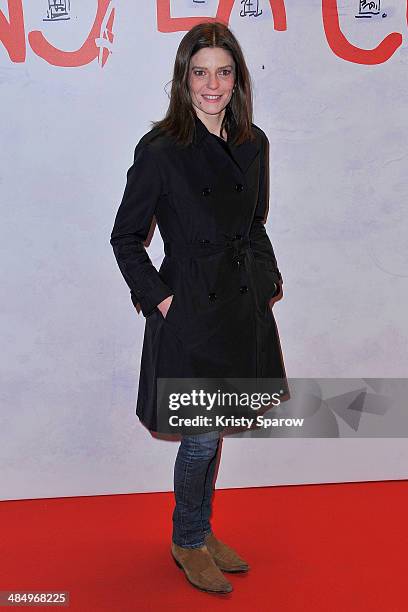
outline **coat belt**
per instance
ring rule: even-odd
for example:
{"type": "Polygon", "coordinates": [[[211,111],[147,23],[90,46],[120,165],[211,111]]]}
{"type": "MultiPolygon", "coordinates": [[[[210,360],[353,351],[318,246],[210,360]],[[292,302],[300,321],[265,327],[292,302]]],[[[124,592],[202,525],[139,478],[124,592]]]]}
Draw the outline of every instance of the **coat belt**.
{"type": "Polygon", "coordinates": [[[244,236],[234,237],[221,241],[212,241],[204,240],[191,243],[184,243],[179,241],[169,242],[164,242],[164,251],[166,256],[178,258],[182,259],[187,258],[204,257],[224,252],[228,254],[230,252],[233,259],[237,261],[238,265],[244,262],[244,258],[246,254],[251,248],[251,243],[249,237],[244,236]]]}

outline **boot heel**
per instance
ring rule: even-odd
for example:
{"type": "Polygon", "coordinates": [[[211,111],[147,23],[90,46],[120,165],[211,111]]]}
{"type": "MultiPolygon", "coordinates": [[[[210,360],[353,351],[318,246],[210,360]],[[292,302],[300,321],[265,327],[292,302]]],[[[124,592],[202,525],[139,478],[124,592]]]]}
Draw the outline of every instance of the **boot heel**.
{"type": "Polygon", "coordinates": [[[173,554],[172,552],[172,556],[176,564],[179,568],[183,569],[183,568],[179,561],[177,560],[173,554]]]}

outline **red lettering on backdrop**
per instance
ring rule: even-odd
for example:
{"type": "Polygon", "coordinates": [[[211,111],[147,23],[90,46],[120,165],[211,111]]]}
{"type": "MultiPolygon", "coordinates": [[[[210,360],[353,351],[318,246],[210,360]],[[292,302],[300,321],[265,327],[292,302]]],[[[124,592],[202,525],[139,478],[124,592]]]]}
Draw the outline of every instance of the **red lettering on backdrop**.
{"type": "MultiPolygon", "coordinates": [[[[171,17],[171,0],[156,0],[157,4],[157,27],[158,31],[163,33],[180,31],[187,31],[197,24],[205,22],[220,21],[227,25],[235,2],[235,0],[219,0],[216,15],[215,17],[198,16],[184,17],[171,17]]],[[[274,28],[276,30],[282,31],[287,29],[285,5],[284,0],[269,0],[273,16],[274,28]]]]}
{"type": "Polygon", "coordinates": [[[8,0],[8,6],[9,22],[0,9],[0,40],[4,45],[12,62],[24,62],[26,58],[26,52],[25,33],[23,9],[22,4],[22,0],[8,0]]]}
{"type": "MultiPolygon", "coordinates": [[[[71,67],[84,65],[89,63],[99,56],[100,64],[104,65],[110,53],[109,48],[113,41],[113,26],[115,11],[109,0],[98,0],[97,11],[94,23],[88,36],[81,48],[75,51],[63,51],[50,44],[40,31],[29,32],[28,39],[31,47],[36,54],[52,65],[71,67]]],[[[322,8],[323,24],[328,44],[335,55],[346,61],[369,65],[382,63],[388,60],[402,43],[402,34],[394,32],[386,36],[375,49],[362,49],[351,44],[341,31],[338,16],[337,0],[322,0],[322,8]]],[[[24,62],[26,57],[25,29],[22,0],[7,0],[9,21],[0,9],[0,38],[12,62],[24,62]]],[[[171,17],[170,8],[171,0],[157,0],[157,31],[166,32],[187,31],[196,24],[208,21],[220,21],[228,25],[235,0],[219,0],[216,17],[171,17]]],[[[273,16],[275,30],[287,30],[284,0],[269,0],[273,16]]],[[[406,19],[408,24],[408,2],[407,0],[406,19]]]]}
{"type": "MultiPolygon", "coordinates": [[[[402,34],[394,32],[386,36],[376,48],[372,49],[362,49],[351,44],[346,38],[341,31],[339,21],[337,5],[337,0],[322,0],[322,12],[324,28],[328,44],[335,55],[347,61],[362,64],[370,65],[383,63],[391,57],[402,43],[402,34]]],[[[407,9],[407,21],[408,19],[408,7],[407,9]]]]}
{"type": "Polygon", "coordinates": [[[103,46],[100,35],[111,43],[113,42],[113,35],[112,31],[114,18],[115,9],[111,7],[111,12],[106,24],[106,30],[102,32],[102,25],[105,19],[110,2],[110,0],[98,0],[97,12],[94,23],[87,38],[81,47],[75,51],[63,51],[55,47],[48,42],[40,31],[33,31],[29,33],[28,38],[29,43],[34,52],[50,64],[55,66],[74,67],[81,66],[90,63],[100,54],[100,50],[96,43],[98,41],[101,47],[101,64],[104,65],[109,54],[109,49],[103,46]]]}

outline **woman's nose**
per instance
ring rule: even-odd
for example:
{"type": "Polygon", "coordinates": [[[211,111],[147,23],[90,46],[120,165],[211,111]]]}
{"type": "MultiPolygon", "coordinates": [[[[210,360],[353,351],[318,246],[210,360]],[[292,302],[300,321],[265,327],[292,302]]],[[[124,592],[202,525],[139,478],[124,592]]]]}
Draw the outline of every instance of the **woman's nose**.
{"type": "Polygon", "coordinates": [[[219,88],[218,87],[218,79],[217,75],[211,75],[210,73],[208,81],[208,87],[215,89],[219,88]]]}

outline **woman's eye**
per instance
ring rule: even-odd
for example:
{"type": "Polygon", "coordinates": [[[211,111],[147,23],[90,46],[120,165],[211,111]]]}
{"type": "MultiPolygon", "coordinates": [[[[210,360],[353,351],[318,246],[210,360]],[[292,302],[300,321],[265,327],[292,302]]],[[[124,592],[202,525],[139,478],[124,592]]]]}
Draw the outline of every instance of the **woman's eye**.
{"type": "MultiPolygon", "coordinates": [[[[232,71],[229,69],[224,69],[219,72],[219,74],[222,76],[228,76],[230,75],[232,71]]],[[[199,77],[205,75],[205,71],[203,70],[195,70],[193,71],[194,75],[199,77]]]]}

